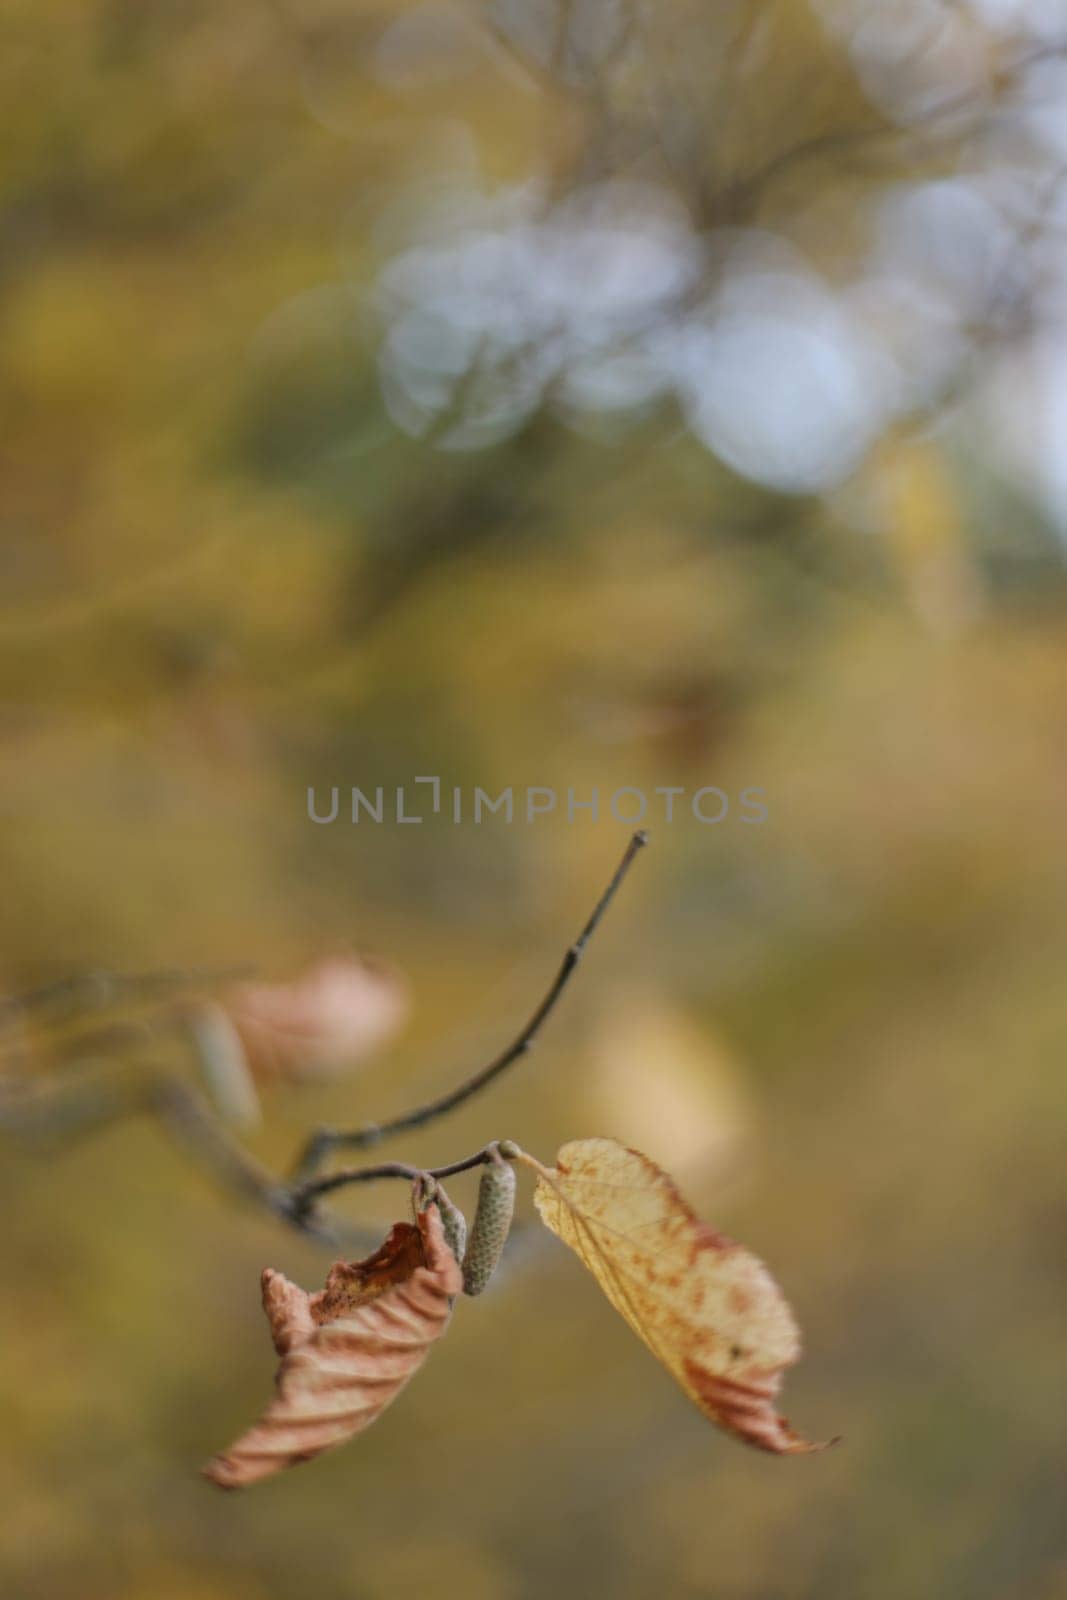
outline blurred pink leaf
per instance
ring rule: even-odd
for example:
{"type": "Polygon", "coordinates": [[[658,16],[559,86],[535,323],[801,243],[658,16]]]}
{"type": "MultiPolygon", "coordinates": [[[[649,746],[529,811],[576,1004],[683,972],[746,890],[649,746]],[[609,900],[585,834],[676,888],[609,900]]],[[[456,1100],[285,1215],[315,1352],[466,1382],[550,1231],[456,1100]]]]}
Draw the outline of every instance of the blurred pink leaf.
{"type": "Polygon", "coordinates": [[[357,1065],[394,1035],[406,1019],[410,1007],[406,986],[394,972],[367,959],[355,956],[334,956],[317,962],[291,981],[245,983],[228,992],[224,1005],[240,1039],[254,1075],[298,1080],[337,1075],[357,1065]]]}

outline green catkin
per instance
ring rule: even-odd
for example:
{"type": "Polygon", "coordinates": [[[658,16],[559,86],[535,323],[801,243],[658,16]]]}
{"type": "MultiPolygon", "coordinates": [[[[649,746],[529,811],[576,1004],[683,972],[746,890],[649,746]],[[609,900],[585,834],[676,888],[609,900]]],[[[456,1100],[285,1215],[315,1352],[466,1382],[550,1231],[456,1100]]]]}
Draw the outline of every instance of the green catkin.
{"type": "Polygon", "coordinates": [[[435,1197],[441,1218],[445,1239],[457,1263],[462,1264],[466,1255],[467,1224],[463,1213],[449,1198],[438,1184],[435,1197]]]}
{"type": "Polygon", "coordinates": [[[477,1207],[463,1259],[463,1290],[467,1296],[476,1296],[484,1290],[500,1258],[510,1229],[515,1202],[516,1180],[514,1169],[503,1161],[495,1160],[484,1169],[480,1181],[477,1207]]]}

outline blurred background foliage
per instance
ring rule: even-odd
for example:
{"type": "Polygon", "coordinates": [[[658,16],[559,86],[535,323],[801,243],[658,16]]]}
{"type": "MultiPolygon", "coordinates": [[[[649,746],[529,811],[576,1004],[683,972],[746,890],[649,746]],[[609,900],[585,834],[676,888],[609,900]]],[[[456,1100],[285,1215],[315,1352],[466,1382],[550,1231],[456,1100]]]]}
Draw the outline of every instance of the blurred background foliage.
{"type": "MultiPolygon", "coordinates": [[[[603,1594],[744,1600],[1067,1597],[1063,1523],[1065,968],[1067,385],[1067,8],[1058,0],[454,0],[8,1],[3,24],[0,651],[4,830],[0,960],[10,990],[81,968],[251,962],[279,974],[346,942],[404,968],[417,1004],[410,1031],[356,1078],[274,1092],[254,1149],[280,1167],[310,1124],[378,1117],[446,1084],[510,1035],[581,922],[626,836],[612,819],[311,825],[307,786],[394,785],[426,773],[471,786],[764,788],[766,825],[663,823],[541,1050],[493,1093],[395,1152],[412,1161],[453,1160],[489,1136],[515,1136],[546,1159],[565,1136],[614,1133],[676,1168],[707,1215],[769,1259],[796,1305],[809,1347],[786,1407],[804,1433],[846,1437],[831,1456],[789,1462],[749,1454],[708,1429],[559,1249],[523,1247],[500,1288],[459,1309],[449,1338],[396,1409],[353,1447],[239,1498],[217,1495],[195,1469],[254,1415],[273,1368],[256,1283],[267,1262],[314,1286],[329,1258],[221,1196],[144,1120],[71,1147],[4,1145],[0,1588],[50,1600],[254,1600],[603,1594]]],[[[401,1215],[395,1192],[360,1196],[364,1216],[401,1215]]]]}

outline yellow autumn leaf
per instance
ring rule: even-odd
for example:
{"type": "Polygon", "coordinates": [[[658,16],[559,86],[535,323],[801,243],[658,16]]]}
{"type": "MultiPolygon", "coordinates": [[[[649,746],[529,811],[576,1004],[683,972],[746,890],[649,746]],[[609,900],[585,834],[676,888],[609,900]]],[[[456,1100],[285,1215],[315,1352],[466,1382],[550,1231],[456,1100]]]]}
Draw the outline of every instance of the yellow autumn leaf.
{"type": "Polygon", "coordinates": [[[775,1453],[799,1453],[825,1448],[800,1438],[774,1408],[784,1370],[799,1359],[800,1339],[791,1309],[768,1270],[754,1255],[699,1220],[681,1196],[670,1177],[645,1156],[610,1139],[594,1138],[570,1142],[560,1149],[554,1170],[528,1160],[539,1174],[534,1201],[545,1224],[582,1259],[616,1309],[710,1420],[751,1445],[775,1453]]]}

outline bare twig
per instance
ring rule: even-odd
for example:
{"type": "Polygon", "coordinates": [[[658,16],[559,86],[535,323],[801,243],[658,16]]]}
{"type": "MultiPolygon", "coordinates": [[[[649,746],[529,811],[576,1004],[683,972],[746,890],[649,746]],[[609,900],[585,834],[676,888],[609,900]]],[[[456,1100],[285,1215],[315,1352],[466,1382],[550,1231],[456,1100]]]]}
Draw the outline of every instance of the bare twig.
{"type": "Polygon", "coordinates": [[[386,1162],[363,1168],[343,1169],[306,1182],[289,1190],[288,1197],[295,1215],[299,1217],[322,1195],[354,1184],[392,1178],[415,1179],[443,1179],[495,1162],[515,1159],[519,1148],[510,1140],[491,1142],[470,1156],[443,1166],[432,1168],[419,1168],[403,1162],[386,1162]]]}
{"type": "MultiPolygon", "coordinates": [[[[171,1065],[154,1053],[121,1064],[94,1056],[67,1061],[62,1071],[28,1079],[0,1073],[0,1130],[31,1137],[73,1136],[131,1116],[149,1114],[222,1186],[297,1230],[327,1244],[364,1249],[375,1242],[368,1233],[331,1217],[318,1208],[323,1195],[350,1185],[388,1177],[440,1179],[495,1161],[514,1158],[515,1145],[495,1142],[463,1160],[425,1171],[401,1162],[335,1172],[317,1179],[313,1175],[328,1151],[336,1147],[361,1148],[402,1130],[423,1126],[474,1096],[531,1049],[647,837],[643,831],[634,833],[612,877],[577,940],[568,949],[552,984],[516,1039],[494,1059],[447,1094],[387,1122],[351,1131],[321,1129],[309,1139],[293,1180],[287,1182],[262,1165],[228,1129],[203,1096],[171,1065]],[[102,1068],[106,1076],[93,1078],[93,1068],[102,1068]]],[[[68,980],[4,1002],[0,1019],[59,1009],[63,1019],[80,1004],[103,1010],[122,996],[149,998],[220,974],[156,973],[126,975],[100,974],[68,980]]],[[[157,1052],[168,1033],[190,1041],[181,1029],[181,1013],[171,1008],[136,1028],[100,1028],[91,1043],[145,1045],[157,1052]]]]}
{"type": "Polygon", "coordinates": [[[380,1124],[370,1124],[354,1130],[341,1130],[329,1127],[318,1128],[308,1141],[295,1168],[294,1181],[299,1186],[305,1184],[334,1148],[363,1149],[376,1144],[396,1133],[425,1125],[450,1111],[479,1092],[532,1048],[543,1025],[557,1004],[596,929],[648,836],[643,830],[633,835],[613,876],[578,938],[568,949],[550,988],[514,1041],[489,1063],[444,1095],[380,1124]]]}

